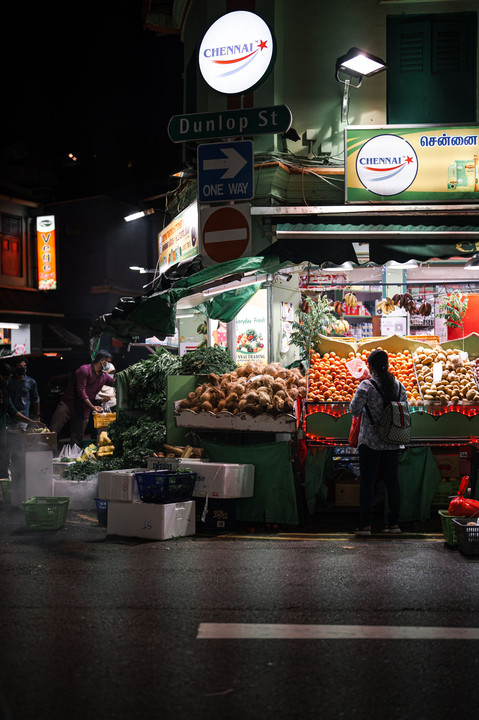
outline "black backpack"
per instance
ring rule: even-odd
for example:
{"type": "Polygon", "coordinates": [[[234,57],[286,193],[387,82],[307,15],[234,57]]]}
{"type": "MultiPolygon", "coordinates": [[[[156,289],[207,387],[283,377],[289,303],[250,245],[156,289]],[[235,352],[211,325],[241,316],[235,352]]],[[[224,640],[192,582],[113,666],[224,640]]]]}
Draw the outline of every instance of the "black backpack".
{"type": "Polygon", "coordinates": [[[370,422],[380,440],[385,443],[390,444],[405,445],[410,442],[411,430],[411,421],[408,403],[399,401],[401,388],[399,388],[397,400],[386,402],[384,394],[379,385],[374,380],[370,380],[383,399],[384,408],[380,419],[378,423],[374,423],[372,416],[366,404],[365,408],[370,422]]]}

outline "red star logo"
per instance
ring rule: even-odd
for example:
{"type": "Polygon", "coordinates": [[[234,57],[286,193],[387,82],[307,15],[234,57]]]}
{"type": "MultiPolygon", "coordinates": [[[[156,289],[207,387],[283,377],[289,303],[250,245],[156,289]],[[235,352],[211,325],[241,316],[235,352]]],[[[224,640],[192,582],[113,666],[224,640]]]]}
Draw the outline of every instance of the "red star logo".
{"type": "Polygon", "coordinates": [[[413,162],[413,158],[409,156],[406,157],[406,162],[409,164],[413,162]]]}
{"type": "Polygon", "coordinates": [[[267,42],[261,40],[259,43],[258,47],[261,51],[262,50],[267,48],[267,42]]]}

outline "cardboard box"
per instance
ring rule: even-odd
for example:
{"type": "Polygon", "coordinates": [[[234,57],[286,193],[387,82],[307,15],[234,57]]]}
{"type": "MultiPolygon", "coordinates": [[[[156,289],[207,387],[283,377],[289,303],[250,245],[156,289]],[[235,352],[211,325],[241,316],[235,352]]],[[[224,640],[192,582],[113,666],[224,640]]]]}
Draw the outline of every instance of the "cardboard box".
{"type": "Polygon", "coordinates": [[[460,474],[460,461],[459,454],[435,454],[434,456],[442,477],[454,477],[458,478],[460,474]]]}
{"type": "Polygon", "coordinates": [[[175,537],[195,535],[196,530],[195,501],[190,501],[166,504],[155,504],[136,502],[108,501],[107,534],[143,538],[153,540],[163,540],[175,537]]]}
{"type": "Polygon", "coordinates": [[[196,501],[196,527],[198,533],[208,533],[230,531],[235,529],[236,523],[236,503],[234,499],[221,499],[201,498],[196,501]]]}
{"type": "Polygon", "coordinates": [[[359,483],[337,483],[335,486],[335,506],[344,506],[355,507],[359,506],[359,490],[360,486],[359,483]]]}
{"type": "Polygon", "coordinates": [[[129,469],[106,471],[101,471],[98,475],[98,499],[113,500],[127,502],[139,501],[139,497],[138,488],[135,476],[135,472],[144,472],[145,468],[133,468],[129,469]]]}
{"type": "Polygon", "coordinates": [[[197,474],[197,479],[192,496],[199,497],[207,497],[221,499],[228,499],[248,497],[252,497],[254,492],[254,465],[248,464],[222,463],[216,463],[198,459],[183,459],[147,458],[148,469],[165,469],[162,465],[171,463],[176,466],[167,469],[188,469],[197,474]]]}

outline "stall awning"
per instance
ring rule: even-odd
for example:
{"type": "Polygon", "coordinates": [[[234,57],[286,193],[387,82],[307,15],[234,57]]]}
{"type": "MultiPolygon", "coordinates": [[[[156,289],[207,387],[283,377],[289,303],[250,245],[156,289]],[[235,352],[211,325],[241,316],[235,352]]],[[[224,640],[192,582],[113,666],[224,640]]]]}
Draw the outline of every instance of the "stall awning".
{"type": "Polygon", "coordinates": [[[57,306],[53,298],[52,298],[44,292],[33,290],[2,288],[0,291],[0,319],[26,324],[49,322],[64,318],[64,314],[57,306]]]}
{"type": "Polygon", "coordinates": [[[120,302],[112,312],[97,318],[90,330],[92,350],[102,333],[108,333],[120,341],[131,342],[141,337],[146,337],[154,335],[160,339],[174,335],[176,328],[176,304],[183,302],[190,307],[201,306],[202,310],[208,317],[226,322],[234,318],[244,305],[259,288],[267,275],[272,274],[282,267],[282,263],[274,256],[266,257],[249,257],[205,268],[191,275],[187,275],[172,283],[168,289],[160,289],[162,284],[161,276],[152,283],[149,292],[126,303],[120,302]]]}
{"type": "Polygon", "coordinates": [[[277,257],[282,261],[289,261],[297,264],[307,261],[319,265],[325,262],[342,263],[346,261],[357,262],[357,256],[352,243],[369,243],[369,260],[380,265],[390,260],[401,262],[413,259],[420,261],[435,258],[448,258],[458,256],[469,256],[479,250],[479,227],[470,225],[449,225],[334,223],[278,223],[276,229],[278,239],[261,253],[265,257],[272,255],[277,257]]]}

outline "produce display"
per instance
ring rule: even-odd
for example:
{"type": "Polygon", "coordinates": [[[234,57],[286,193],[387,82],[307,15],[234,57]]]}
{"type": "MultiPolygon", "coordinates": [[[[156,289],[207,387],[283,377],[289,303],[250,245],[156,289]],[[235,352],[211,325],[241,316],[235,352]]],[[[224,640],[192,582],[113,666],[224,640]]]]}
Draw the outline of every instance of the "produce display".
{"type": "Polygon", "coordinates": [[[414,353],[413,357],[422,395],[425,402],[437,402],[443,404],[465,402],[477,403],[479,399],[479,391],[474,372],[475,365],[474,361],[464,360],[459,351],[451,349],[444,350],[440,347],[433,349],[420,347],[414,353]]]}
{"type": "Polygon", "coordinates": [[[195,412],[208,411],[216,414],[225,411],[235,414],[244,412],[254,416],[264,413],[275,415],[293,412],[295,399],[306,396],[306,380],[298,369],[286,369],[278,363],[271,363],[265,366],[260,363],[249,362],[239,367],[234,371],[221,375],[210,373],[208,379],[178,404],[180,409],[190,409],[195,412]]]}
{"type": "MultiPolygon", "coordinates": [[[[308,400],[318,402],[350,402],[360,381],[354,378],[347,366],[348,362],[356,358],[367,363],[370,350],[365,350],[360,353],[349,352],[348,357],[340,357],[334,352],[326,353],[322,356],[318,353],[312,353],[310,369],[308,375],[308,400]]],[[[414,405],[420,403],[420,395],[414,372],[413,360],[411,354],[407,349],[400,353],[388,353],[390,370],[406,389],[409,404],[414,405]]]]}

